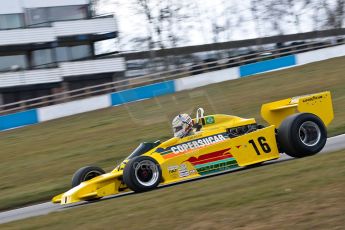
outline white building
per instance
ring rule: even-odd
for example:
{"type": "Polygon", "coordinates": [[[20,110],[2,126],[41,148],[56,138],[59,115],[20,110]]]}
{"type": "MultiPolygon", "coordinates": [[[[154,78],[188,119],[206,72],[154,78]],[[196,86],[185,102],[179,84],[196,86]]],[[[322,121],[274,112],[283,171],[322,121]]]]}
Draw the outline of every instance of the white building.
{"type": "Polygon", "coordinates": [[[0,105],[52,94],[65,90],[70,90],[117,80],[124,76],[125,62],[123,58],[111,56],[100,58],[95,55],[95,46],[97,42],[117,38],[117,24],[113,15],[107,16],[94,16],[92,10],[91,0],[1,0],[0,15],[0,105]]]}

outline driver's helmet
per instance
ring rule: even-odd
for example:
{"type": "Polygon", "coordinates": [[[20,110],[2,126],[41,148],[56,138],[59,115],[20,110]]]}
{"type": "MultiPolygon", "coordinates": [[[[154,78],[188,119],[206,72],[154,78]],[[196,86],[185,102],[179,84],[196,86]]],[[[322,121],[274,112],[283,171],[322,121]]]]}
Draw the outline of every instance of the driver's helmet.
{"type": "Polygon", "coordinates": [[[193,127],[193,121],[189,115],[187,114],[180,114],[174,118],[172,122],[172,126],[174,135],[174,137],[177,137],[182,138],[186,136],[192,131],[193,127]]]}

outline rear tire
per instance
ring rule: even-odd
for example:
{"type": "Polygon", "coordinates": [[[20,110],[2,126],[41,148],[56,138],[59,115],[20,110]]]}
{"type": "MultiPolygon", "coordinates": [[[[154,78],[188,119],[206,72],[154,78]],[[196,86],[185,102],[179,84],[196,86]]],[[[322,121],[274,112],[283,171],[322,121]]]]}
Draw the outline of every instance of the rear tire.
{"type": "Polygon", "coordinates": [[[322,150],[326,143],[327,137],[327,131],[325,126],[321,119],[315,115],[310,113],[297,113],[286,118],[281,124],[278,130],[277,137],[278,144],[281,150],[290,156],[298,158],[303,157],[314,155],[322,150]]]}
{"type": "Polygon", "coordinates": [[[161,181],[162,174],[161,169],[157,161],[151,157],[145,156],[138,156],[128,161],[124,169],[123,174],[123,179],[125,184],[132,190],[136,192],[143,192],[151,190],[157,187],[161,181]]]}
{"type": "Polygon", "coordinates": [[[77,186],[81,183],[85,181],[87,181],[100,175],[105,174],[105,172],[102,168],[95,166],[85,166],[76,171],[72,178],[72,188],[77,186]]]}

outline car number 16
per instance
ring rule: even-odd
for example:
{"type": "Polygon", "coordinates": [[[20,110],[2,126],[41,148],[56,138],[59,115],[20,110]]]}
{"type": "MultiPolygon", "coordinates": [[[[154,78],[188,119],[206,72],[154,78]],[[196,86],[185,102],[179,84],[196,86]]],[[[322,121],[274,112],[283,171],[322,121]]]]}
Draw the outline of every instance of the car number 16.
{"type": "MultiPolygon", "coordinates": [[[[270,153],[271,151],[271,149],[269,145],[266,141],[266,138],[261,136],[262,137],[258,137],[257,141],[259,144],[261,148],[264,153],[270,153]]],[[[253,147],[257,154],[258,155],[260,155],[260,151],[255,142],[252,138],[251,140],[248,141],[253,147]]]]}

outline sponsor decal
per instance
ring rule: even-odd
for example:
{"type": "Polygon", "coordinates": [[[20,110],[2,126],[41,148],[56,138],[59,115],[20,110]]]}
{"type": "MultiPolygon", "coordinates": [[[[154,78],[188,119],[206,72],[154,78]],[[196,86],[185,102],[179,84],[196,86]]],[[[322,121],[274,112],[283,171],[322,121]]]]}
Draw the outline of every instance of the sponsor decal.
{"type": "Polygon", "coordinates": [[[185,177],[189,176],[189,172],[187,168],[186,164],[181,164],[179,170],[179,177],[185,177]]]}
{"type": "Polygon", "coordinates": [[[205,175],[218,172],[236,168],[238,167],[238,165],[235,159],[231,158],[223,160],[222,160],[197,166],[196,165],[197,170],[200,175],[205,175]]]}
{"type": "Polygon", "coordinates": [[[169,173],[176,173],[178,169],[178,166],[169,166],[168,169],[169,173]]]}
{"type": "Polygon", "coordinates": [[[214,124],[215,122],[215,118],[212,116],[207,116],[205,119],[205,123],[208,124],[214,124]]]}
{"type": "Polygon", "coordinates": [[[168,171],[171,177],[174,178],[178,178],[178,168],[180,167],[176,166],[168,166],[168,171]]]}
{"type": "MultiPolygon", "coordinates": [[[[198,157],[192,157],[188,158],[185,162],[189,162],[193,165],[195,169],[189,170],[188,169],[186,164],[182,164],[178,166],[169,166],[168,168],[170,176],[174,178],[180,178],[189,176],[197,173],[201,175],[205,175],[214,173],[226,170],[233,169],[238,167],[237,161],[230,152],[231,148],[221,150],[210,153],[204,154],[198,157]]],[[[241,145],[233,147],[238,149],[241,145]]]]}
{"type": "Polygon", "coordinates": [[[226,149],[210,153],[202,155],[198,157],[190,157],[187,161],[191,163],[191,164],[195,166],[196,165],[203,164],[214,161],[221,160],[228,158],[232,158],[233,157],[230,153],[229,150],[232,148],[227,148],[229,149],[226,149]]]}
{"type": "Polygon", "coordinates": [[[208,174],[226,170],[238,167],[237,162],[230,152],[230,148],[226,148],[228,149],[225,149],[210,153],[202,155],[198,157],[190,157],[187,161],[191,163],[196,169],[199,174],[202,175],[206,175],[208,174]]]}
{"type": "MultiPolygon", "coordinates": [[[[308,102],[310,102],[321,99],[324,97],[321,95],[317,96],[312,96],[308,98],[303,99],[302,101],[303,103],[308,102]]],[[[291,98],[290,104],[298,103],[299,99],[301,99],[301,98],[309,96],[310,95],[302,95],[304,96],[299,96],[291,98]]]]}
{"type": "Polygon", "coordinates": [[[189,176],[196,173],[196,170],[188,170],[187,166],[186,164],[182,164],[179,166],[170,166],[168,167],[168,171],[171,177],[176,178],[180,177],[180,178],[189,176]]]}
{"type": "Polygon", "coordinates": [[[316,100],[321,99],[324,97],[321,95],[319,96],[315,96],[305,99],[303,99],[303,102],[310,102],[316,100]]]}
{"type": "Polygon", "coordinates": [[[187,142],[174,146],[173,146],[169,149],[175,154],[181,153],[186,151],[195,149],[218,143],[219,142],[226,140],[226,137],[222,134],[218,134],[216,135],[198,139],[193,141],[187,142]]]}

